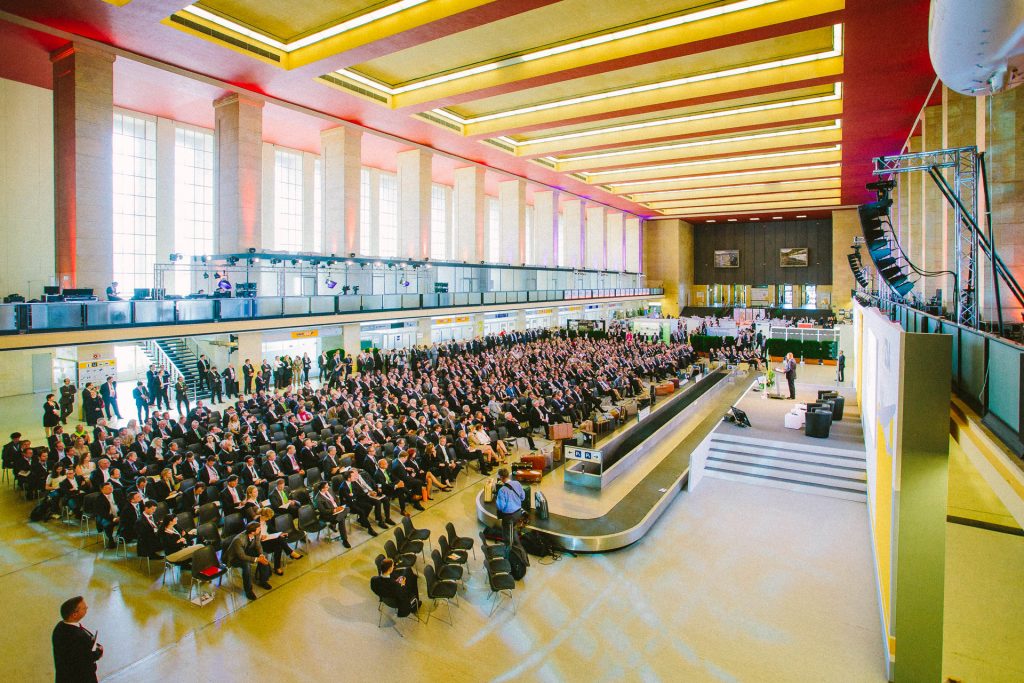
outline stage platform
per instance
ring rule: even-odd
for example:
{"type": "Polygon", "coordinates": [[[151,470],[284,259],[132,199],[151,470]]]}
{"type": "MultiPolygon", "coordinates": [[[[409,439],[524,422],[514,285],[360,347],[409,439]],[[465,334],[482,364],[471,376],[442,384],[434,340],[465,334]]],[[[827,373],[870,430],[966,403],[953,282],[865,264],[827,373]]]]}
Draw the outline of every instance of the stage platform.
{"type": "MultiPolygon", "coordinates": [[[[592,552],[607,551],[627,546],[642,538],[686,483],[691,453],[715,427],[722,415],[746,388],[748,382],[737,383],[733,373],[716,369],[692,385],[681,388],[679,393],[654,408],[674,410],[676,414],[663,426],[652,432],[638,448],[650,447],[650,452],[603,490],[564,486],[563,466],[554,469],[532,490],[541,490],[548,501],[550,518],[540,521],[533,516],[527,526],[549,535],[560,546],[573,551],[592,552]]],[[[482,490],[476,500],[479,521],[489,525],[497,522],[493,503],[484,503],[482,490]]],[[[642,430],[646,424],[634,422],[612,434],[611,439],[627,431],[642,430]]]]}

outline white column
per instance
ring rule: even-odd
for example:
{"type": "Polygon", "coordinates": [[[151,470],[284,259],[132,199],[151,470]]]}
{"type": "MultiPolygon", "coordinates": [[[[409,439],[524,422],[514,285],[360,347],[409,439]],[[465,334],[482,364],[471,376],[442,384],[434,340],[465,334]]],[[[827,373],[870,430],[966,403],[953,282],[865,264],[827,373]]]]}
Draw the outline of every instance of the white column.
{"type": "Polygon", "coordinates": [[[415,149],[399,153],[397,157],[398,201],[398,253],[400,257],[419,260],[429,257],[431,216],[432,153],[423,149],[415,149]]]}
{"type": "Polygon", "coordinates": [[[302,231],[302,251],[314,251],[314,232],[319,226],[314,225],[314,194],[315,184],[314,180],[316,155],[304,151],[302,159],[303,218],[302,231]]]}
{"type": "Polygon", "coordinates": [[[452,254],[453,260],[477,263],[484,259],[484,232],[486,209],[484,169],[476,166],[455,169],[454,174],[454,240],[452,254]]]}
{"type": "Polygon", "coordinates": [[[585,257],[584,261],[586,268],[603,270],[606,266],[605,239],[605,220],[606,210],[604,206],[588,206],[586,212],[585,257]]]}
{"type": "Polygon", "coordinates": [[[361,186],[361,130],[338,127],[321,132],[321,145],[324,198],[323,205],[325,226],[324,253],[345,256],[351,253],[360,253],[359,245],[361,186]]]}
{"type": "Polygon", "coordinates": [[[640,218],[633,216],[627,216],[624,221],[624,270],[630,272],[636,273],[641,271],[641,231],[640,218]]]}
{"type": "Polygon", "coordinates": [[[432,321],[430,317],[417,319],[417,326],[416,345],[428,345],[432,344],[432,321]]]}
{"type": "Polygon", "coordinates": [[[623,256],[624,250],[623,232],[624,228],[625,214],[614,210],[606,215],[606,268],[611,271],[622,271],[624,262],[623,256]]]}
{"type": "Polygon", "coordinates": [[[232,93],[215,101],[215,136],[216,144],[215,201],[217,217],[215,249],[222,253],[234,253],[261,246],[261,211],[263,165],[262,132],[262,101],[232,93]]]}
{"type": "Polygon", "coordinates": [[[526,203],[526,184],[524,180],[515,179],[499,183],[500,238],[499,247],[499,262],[521,265],[525,262],[526,244],[526,221],[525,217],[526,203]]]}
{"type": "Polygon", "coordinates": [[[275,199],[276,153],[274,145],[265,142],[261,149],[261,158],[262,176],[260,185],[262,221],[259,242],[262,248],[271,250],[276,249],[275,227],[275,199]]]}
{"type": "Polygon", "coordinates": [[[558,240],[557,236],[559,193],[555,191],[534,192],[533,253],[535,265],[554,267],[558,265],[558,240]]]}
{"type": "Polygon", "coordinates": [[[67,287],[92,288],[101,296],[113,278],[113,260],[110,249],[113,238],[113,55],[85,45],[69,44],[52,53],[55,204],[56,272],[59,283],[67,287]]]}
{"type": "Polygon", "coordinates": [[[583,200],[575,199],[564,202],[564,228],[566,233],[564,243],[565,252],[564,266],[572,268],[578,268],[583,267],[583,246],[585,215],[585,205],[583,200]]]}
{"type": "MultiPolygon", "coordinates": [[[[361,331],[361,327],[359,323],[349,323],[341,326],[343,344],[343,348],[346,358],[356,356],[360,353],[361,331]]],[[[353,371],[356,367],[354,361],[352,362],[353,371]]]]}

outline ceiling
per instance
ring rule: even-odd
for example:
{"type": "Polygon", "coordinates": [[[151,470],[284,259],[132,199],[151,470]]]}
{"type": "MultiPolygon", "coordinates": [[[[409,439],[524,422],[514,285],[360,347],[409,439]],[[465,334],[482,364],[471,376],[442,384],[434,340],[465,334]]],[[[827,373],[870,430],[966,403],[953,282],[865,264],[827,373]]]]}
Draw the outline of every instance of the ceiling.
{"type": "MultiPolygon", "coordinates": [[[[376,158],[408,141],[570,191],[643,216],[680,216],[692,220],[718,220],[732,216],[770,218],[826,215],[833,207],[864,202],[873,156],[898,152],[935,79],[927,54],[928,0],[566,0],[290,0],[286,2],[151,0],[0,0],[0,76],[47,85],[46,51],[77,35],[122,49],[147,61],[117,60],[114,97],[149,112],[212,120],[212,100],[225,89],[247,90],[304,108],[307,114],[285,105],[269,115],[266,129],[282,143],[315,150],[320,130],[340,119],[400,138],[370,149],[376,158]],[[294,118],[311,113],[328,115],[301,128],[294,118]]],[[[445,176],[460,162],[449,158],[437,165],[445,176]]]]}

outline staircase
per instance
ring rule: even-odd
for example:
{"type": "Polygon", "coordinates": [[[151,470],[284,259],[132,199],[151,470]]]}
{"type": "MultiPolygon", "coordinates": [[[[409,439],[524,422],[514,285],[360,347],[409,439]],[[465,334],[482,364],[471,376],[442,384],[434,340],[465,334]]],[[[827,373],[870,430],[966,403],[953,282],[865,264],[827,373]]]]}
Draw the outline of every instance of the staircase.
{"type": "Polygon", "coordinates": [[[836,448],[815,444],[802,445],[780,441],[771,441],[715,432],[706,441],[707,452],[704,472],[705,476],[865,502],[866,498],[866,462],[864,452],[836,448]]]}
{"type": "MultiPolygon", "coordinates": [[[[168,366],[171,371],[171,382],[176,382],[178,376],[184,377],[192,401],[199,399],[207,399],[212,397],[206,387],[205,382],[200,385],[197,369],[198,356],[185,339],[177,338],[165,338],[140,342],[139,345],[150,361],[162,366],[168,366]]],[[[173,386],[168,393],[173,401],[173,386]]]]}

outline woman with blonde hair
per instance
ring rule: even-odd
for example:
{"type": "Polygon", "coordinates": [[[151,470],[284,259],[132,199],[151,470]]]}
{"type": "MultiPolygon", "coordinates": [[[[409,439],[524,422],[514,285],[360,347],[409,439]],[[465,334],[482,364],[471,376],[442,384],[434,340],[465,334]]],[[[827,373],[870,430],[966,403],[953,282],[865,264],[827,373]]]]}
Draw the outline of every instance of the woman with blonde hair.
{"type": "Polygon", "coordinates": [[[256,518],[260,526],[259,530],[261,544],[265,553],[273,554],[273,569],[275,574],[280,575],[285,574],[281,568],[283,553],[288,552],[290,559],[300,559],[304,556],[293,549],[288,545],[286,537],[279,533],[270,533],[268,527],[269,523],[275,516],[273,509],[266,507],[258,511],[256,518]]]}

